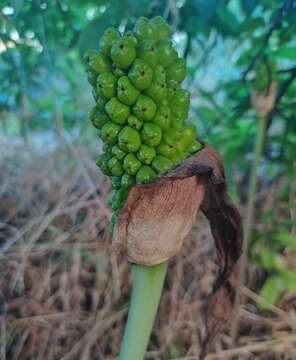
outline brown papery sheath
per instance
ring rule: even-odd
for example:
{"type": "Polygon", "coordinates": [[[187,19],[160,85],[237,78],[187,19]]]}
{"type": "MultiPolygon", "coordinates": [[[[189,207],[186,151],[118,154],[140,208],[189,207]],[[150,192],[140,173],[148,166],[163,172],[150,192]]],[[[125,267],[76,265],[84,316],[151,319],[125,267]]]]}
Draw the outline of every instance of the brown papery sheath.
{"type": "Polygon", "coordinates": [[[126,254],[129,261],[133,263],[150,266],[155,265],[170,259],[179,252],[185,238],[188,234],[196,220],[196,213],[200,209],[208,219],[214,239],[219,263],[219,270],[212,293],[207,302],[206,309],[206,319],[208,334],[206,341],[207,346],[215,335],[228,320],[234,303],[236,275],[235,266],[240,255],[242,246],[242,222],[238,211],[228,195],[222,159],[214,149],[204,144],[204,148],[185,160],[178,166],[152,184],[146,185],[136,185],[130,191],[128,197],[115,226],[113,236],[113,244],[116,251],[126,254]]]}

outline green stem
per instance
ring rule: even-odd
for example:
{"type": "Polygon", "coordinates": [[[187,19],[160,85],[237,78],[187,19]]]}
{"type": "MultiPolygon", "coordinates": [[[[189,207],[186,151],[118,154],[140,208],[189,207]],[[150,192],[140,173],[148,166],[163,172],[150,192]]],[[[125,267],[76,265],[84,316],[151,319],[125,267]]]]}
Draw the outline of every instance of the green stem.
{"type": "Polygon", "coordinates": [[[167,268],[167,262],[154,266],[133,265],[133,287],[128,317],[120,353],[119,360],[143,360],[149,340],[160,299],[167,268]]]}
{"type": "Polygon", "coordinates": [[[246,216],[244,224],[244,236],[242,256],[241,255],[240,263],[237,287],[237,293],[233,312],[235,316],[233,320],[230,333],[232,337],[236,338],[238,329],[238,310],[239,306],[243,299],[242,300],[241,288],[245,283],[247,266],[248,254],[249,245],[253,222],[257,187],[257,172],[258,168],[261,158],[262,154],[267,122],[266,117],[258,118],[259,127],[258,129],[254,146],[254,158],[251,171],[250,180],[248,191],[248,199],[246,212],[246,216]]]}

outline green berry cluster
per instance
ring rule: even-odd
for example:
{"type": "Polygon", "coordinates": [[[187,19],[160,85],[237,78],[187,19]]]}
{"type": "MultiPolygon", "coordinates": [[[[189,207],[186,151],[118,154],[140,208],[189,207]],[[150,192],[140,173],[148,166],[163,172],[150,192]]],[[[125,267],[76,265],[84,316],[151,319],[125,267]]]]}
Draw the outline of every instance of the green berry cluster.
{"type": "Polygon", "coordinates": [[[103,173],[111,177],[113,193],[111,204],[114,214],[114,221],[128,194],[129,189],[136,183],[149,183],[154,181],[156,177],[165,173],[201,147],[195,140],[196,132],[194,127],[185,123],[189,111],[190,93],[180,86],[186,75],[186,64],[184,59],[179,57],[171,42],[171,28],[159,15],[151,20],[144,17],[140,17],[134,27],[133,31],[127,31],[123,34],[113,27],[106,29],[100,41],[99,51],[89,51],[85,56],[85,60],[88,79],[93,88],[93,93],[96,103],[90,114],[90,118],[93,124],[99,131],[100,136],[103,141],[103,153],[99,156],[97,163],[103,173]]]}

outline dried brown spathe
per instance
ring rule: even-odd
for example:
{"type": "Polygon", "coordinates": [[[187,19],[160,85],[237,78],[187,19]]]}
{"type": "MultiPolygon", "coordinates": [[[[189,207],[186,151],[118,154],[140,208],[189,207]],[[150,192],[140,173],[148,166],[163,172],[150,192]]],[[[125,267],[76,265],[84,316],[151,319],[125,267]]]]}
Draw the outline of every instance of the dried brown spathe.
{"type": "Polygon", "coordinates": [[[236,274],[233,270],[241,252],[242,242],[242,229],[241,218],[236,208],[228,196],[223,165],[221,158],[215,150],[208,146],[204,146],[202,150],[184,161],[176,168],[153,184],[147,185],[138,185],[131,189],[127,200],[121,212],[114,230],[114,245],[117,251],[126,253],[130,262],[146,265],[154,265],[169,259],[177,253],[182,245],[184,239],[190,230],[195,220],[195,215],[199,208],[209,220],[217,252],[219,264],[219,272],[207,308],[207,321],[209,333],[211,338],[229,318],[234,298],[236,274]]]}
{"type": "Polygon", "coordinates": [[[204,195],[204,185],[198,181],[197,177],[189,177],[184,179],[175,179],[165,178],[160,180],[154,184],[149,186],[136,186],[131,189],[128,199],[116,226],[114,239],[117,249],[126,251],[129,261],[139,264],[146,265],[156,265],[169,259],[175,255],[179,250],[185,237],[190,231],[195,220],[196,213],[200,205],[204,195]]]}

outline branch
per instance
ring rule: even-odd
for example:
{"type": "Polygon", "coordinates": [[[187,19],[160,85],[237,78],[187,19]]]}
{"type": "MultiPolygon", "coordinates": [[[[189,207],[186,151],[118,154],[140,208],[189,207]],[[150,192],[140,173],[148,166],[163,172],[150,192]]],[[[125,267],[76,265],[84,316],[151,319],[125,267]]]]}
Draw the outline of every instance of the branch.
{"type": "Polygon", "coordinates": [[[256,62],[263,54],[268,44],[269,40],[273,33],[279,26],[285,13],[294,6],[293,4],[293,0],[286,0],[283,4],[278,10],[275,16],[275,19],[265,36],[264,41],[261,47],[255,56],[254,56],[246,70],[244,71],[243,76],[244,81],[245,79],[248,74],[253,68],[256,62]]]}
{"type": "Polygon", "coordinates": [[[294,68],[291,73],[290,77],[284,82],[283,83],[276,97],[273,108],[272,109],[267,116],[267,130],[268,130],[271,124],[272,120],[277,113],[278,111],[278,106],[282,98],[286,93],[289,87],[293,81],[296,77],[296,68],[294,68]]]}
{"type": "Polygon", "coordinates": [[[276,71],[279,73],[287,73],[292,72],[296,70],[296,66],[294,67],[289,68],[280,70],[276,71]]]}

